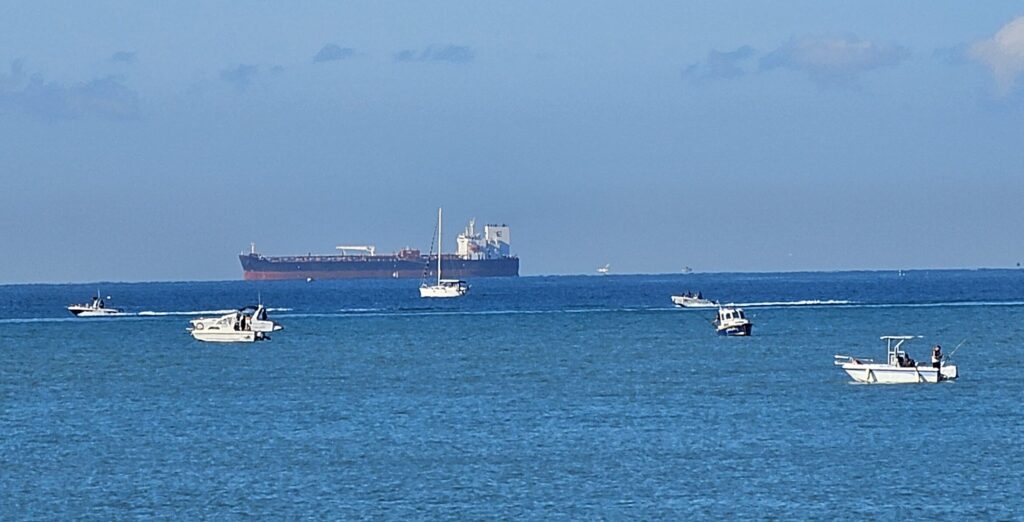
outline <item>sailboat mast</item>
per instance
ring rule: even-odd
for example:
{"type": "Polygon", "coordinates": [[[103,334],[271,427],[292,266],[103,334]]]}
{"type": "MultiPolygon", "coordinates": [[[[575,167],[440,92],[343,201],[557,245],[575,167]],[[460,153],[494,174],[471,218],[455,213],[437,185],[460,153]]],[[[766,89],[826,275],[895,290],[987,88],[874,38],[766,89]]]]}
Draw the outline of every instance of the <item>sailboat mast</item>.
{"type": "Polygon", "coordinates": [[[442,250],[441,239],[442,235],[441,231],[442,221],[442,208],[439,207],[438,212],[438,240],[437,279],[437,283],[440,287],[442,277],[441,272],[441,256],[442,250]]]}

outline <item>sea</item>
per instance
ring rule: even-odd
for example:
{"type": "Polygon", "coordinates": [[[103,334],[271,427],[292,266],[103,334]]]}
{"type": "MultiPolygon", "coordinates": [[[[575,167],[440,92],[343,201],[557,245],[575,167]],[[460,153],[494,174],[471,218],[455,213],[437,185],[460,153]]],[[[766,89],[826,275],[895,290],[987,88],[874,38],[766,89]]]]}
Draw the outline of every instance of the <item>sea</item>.
{"type": "Polygon", "coordinates": [[[1024,520],[1024,270],[865,272],[571,276],[472,280],[470,295],[456,300],[420,300],[416,281],[153,282],[0,286],[0,520],[241,519],[425,519],[662,520],[725,519],[1024,520]],[[927,362],[931,346],[939,343],[961,369],[958,381],[915,385],[856,385],[832,362],[835,354],[885,358],[881,335],[920,335],[906,345],[912,358],[927,362]],[[285,328],[264,343],[219,345],[194,341],[185,330],[190,318],[220,314],[260,301],[285,328]],[[715,311],[672,308],[669,295],[689,291],[743,307],[755,324],[750,338],[720,337],[710,323],[715,311]],[[64,308],[98,294],[110,305],[126,309],[123,318],[73,318],[64,308]]]}

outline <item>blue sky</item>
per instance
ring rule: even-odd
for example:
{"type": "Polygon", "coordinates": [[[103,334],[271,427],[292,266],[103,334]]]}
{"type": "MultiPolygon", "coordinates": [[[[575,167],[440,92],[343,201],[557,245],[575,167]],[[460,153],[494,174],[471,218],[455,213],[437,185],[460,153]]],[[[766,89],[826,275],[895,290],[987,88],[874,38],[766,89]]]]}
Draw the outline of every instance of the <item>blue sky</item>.
{"type": "Polygon", "coordinates": [[[0,282],[233,279],[242,275],[235,255],[253,241],[267,254],[330,252],[335,244],[376,244],[379,251],[429,246],[436,206],[445,207],[448,250],[468,218],[509,223],[524,274],[589,273],[606,262],[617,272],[676,272],[686,265],[705,271],[809,270],[1008,266],[1024,260],[1017,231],[1024,220],[1024,11],[1019,2],[648,2],[638,3],[548,2],[163,2],[4,2],[0,14],[0,282]]]}

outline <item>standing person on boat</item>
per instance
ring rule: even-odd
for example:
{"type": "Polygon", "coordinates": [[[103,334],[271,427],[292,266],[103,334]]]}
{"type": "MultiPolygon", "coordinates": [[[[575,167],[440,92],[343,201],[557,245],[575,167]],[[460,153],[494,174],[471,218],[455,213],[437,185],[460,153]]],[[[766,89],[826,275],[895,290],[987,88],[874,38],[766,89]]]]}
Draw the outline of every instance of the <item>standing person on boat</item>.
{"type": "Polygon", "coordinates": [[[941,350],[941,345],[935,345],[932,351],[931,362],[933,368],[940,369],[941,365],[941,361],[943,356],[941,350]]]}

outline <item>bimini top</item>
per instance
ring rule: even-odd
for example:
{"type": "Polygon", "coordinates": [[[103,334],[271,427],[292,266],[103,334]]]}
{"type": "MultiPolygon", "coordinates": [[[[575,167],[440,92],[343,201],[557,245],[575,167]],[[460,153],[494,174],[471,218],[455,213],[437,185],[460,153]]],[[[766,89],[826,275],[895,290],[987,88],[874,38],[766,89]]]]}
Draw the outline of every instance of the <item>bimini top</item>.
{"type": "Polygon", "coordinates": [[[881,336],[880,339],[883,340],[911,340],[916,338],[919,336],[881,336]]]}

